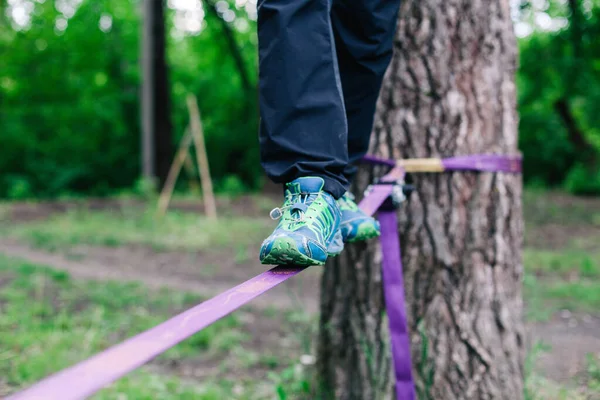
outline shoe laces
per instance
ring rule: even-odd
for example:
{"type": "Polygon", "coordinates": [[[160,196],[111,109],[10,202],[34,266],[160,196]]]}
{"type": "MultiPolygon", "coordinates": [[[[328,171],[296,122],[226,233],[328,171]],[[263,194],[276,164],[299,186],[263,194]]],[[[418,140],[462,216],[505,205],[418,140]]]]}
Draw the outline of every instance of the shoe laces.
{"type": "Polygon", "coordinates": [[[284,204],[290,203],[281,207],[277,207],[271,210],[269,214],[272,220],[277,220],[283,217],[285,219],[290,219],[294,222],[302,222],[307,211],[310,206],[315,200],[320,193],[318,192],[309,192],[307,193],[297,193],[293,194],[289,193],[286,194],[284,204]],[[285,217],[285,211],[290,210],[289,217],[285,217]],[[311,197],[315,195],[315,198],[311,197]]]}

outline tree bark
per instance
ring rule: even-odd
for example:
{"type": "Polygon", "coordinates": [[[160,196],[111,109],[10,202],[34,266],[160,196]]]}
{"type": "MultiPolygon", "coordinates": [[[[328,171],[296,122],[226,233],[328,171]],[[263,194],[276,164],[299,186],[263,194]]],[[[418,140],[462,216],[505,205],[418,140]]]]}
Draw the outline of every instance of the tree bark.
{"type": "MultiPolygon", "coordinates": [[[[518,400],[523,398],[524,334],[522,320],[521,282],[523,273],[521,255],[523,229],[521,210],[521,177],[513,174],[456,172],[412,175],[416,190],[399,211],[401,238],[413,368],[419,399],[497,399],[518,400]]],[[[508,0],[407,0],[401,8],[394,57],[380,95],[371,146],[373,154],[391,158],[444,157],[482,153],[516,154],[517,150],[517,122],[515,89],[516,47],[508,0]]],[[[391,399],[393,383],[381,281],[381,254],[378,241],[348,247],[342,255],[326,266],[322,282],[321,325],[318,346],[319,397],[341,399],[391,399]]],[[[382,168],[362,168],[354,184],[355,193],[359,195],[373,178],[383,174],[382,168]]]]}

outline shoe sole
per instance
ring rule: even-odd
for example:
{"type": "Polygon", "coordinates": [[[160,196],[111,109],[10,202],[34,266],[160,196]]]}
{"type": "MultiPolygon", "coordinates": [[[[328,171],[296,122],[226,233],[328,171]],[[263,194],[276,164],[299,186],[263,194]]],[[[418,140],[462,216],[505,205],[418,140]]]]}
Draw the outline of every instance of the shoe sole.
{"type": "Polygon", "coordinates": [[[276,238],[271,250],[261,261],[262,264],[271,265],[296,265],[301,266],[324,265],[326,262],[313,259],[300,252],[296,245],[294,239],[286,237],[276,238]]]}

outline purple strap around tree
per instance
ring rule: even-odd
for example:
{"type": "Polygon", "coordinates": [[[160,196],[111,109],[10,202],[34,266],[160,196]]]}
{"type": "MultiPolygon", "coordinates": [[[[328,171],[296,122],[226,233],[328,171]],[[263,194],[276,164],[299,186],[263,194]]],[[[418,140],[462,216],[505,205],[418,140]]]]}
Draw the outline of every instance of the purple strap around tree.
{"type": "MultiPolygon", "coordinates": [[[[516,173],[521,172],[522,166],[522,158],[517,155],[512,156],[489,154],[483,154],[479,155],[461,156],[440,159],[445,170],[452,171],[470,170],[474,171],[501,172],[511,172],[516,173]]],[[[398,165],[395,160],[382,159],[377,157],[368,155],[363,158],[364,163],[392,166],[398,165]]]]}
{"type": "Polygon", "coordinates": [[[521,156],[489,155],[474,155],[472,156],[468,156],[454,157],[441,159],[445,169],[454,171],[467,170],[491,172],[521,172],[521,156]]]}
{"type": "MultiPolygon", "coordinates": [[[[69,368],[52,375],[23,391],[10,396],[4,400],[76,400],[83,399],[154,358],[168,349],[305,269],[304,267],[288,267],[278,266],[257,276],[154,327],[69,368]]],[[[397,400],[411,400],[415,398],[410,358],[410,344],[405,311],[402,271],[396,213],[388,208],[381,210],[379,217],[382,231],[381,240],[383,255],[383,273],[384,291],[390,327],[394,367],[395,371],[397,400]]],[[[443,167],[448,170],[466,170],[519,172],[521,168],[521,158],[490,155],[469,156],[442,159],[443,167]]],[[[402,179],[404,174],[401,168],[394,168],[380,180],[385,184],[373,184],[368,194],[359,205],[366,214],[373,215],[390,196],[395,188],[391,183],[402,179]]],[[[397,165],[396,161],[365,156],[365,162],[393,167],[397,165]]]]}

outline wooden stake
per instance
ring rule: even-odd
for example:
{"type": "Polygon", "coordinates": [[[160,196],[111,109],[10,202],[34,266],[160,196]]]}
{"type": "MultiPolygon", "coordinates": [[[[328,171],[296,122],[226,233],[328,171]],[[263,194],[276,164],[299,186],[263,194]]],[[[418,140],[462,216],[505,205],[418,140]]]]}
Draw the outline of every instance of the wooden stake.
{"type": "Polygon", "coordinates": [[[143,22],[141,54],[142,66],[141,104],[142,146],[142,174],[144,178],[155,183],[155,153],[154,140],[155,130],[153,116],[154,103],[155,99],[154,94],[154,56],[156,35],[153,30],[155,17],[155,8],[150,0],[142,1],[143,13],[143,22]]]}
{"type": "Polygon", "coordinates": [[[180,171],[189,153],[188,150],[192,141],[192,136],[189,128],[185,132],[180,142],[178,150],[171,166],[163,188],[159,198],[157,212],[158,216],[164,216],[167,209],[180,171]]]}
{"type": "Polygon", "coordinates": [[[190,94],[187,97],[187,104],[190,117],[190,122],[193,140],[196,148],[196,154],[204,197],[205,209],[206,215],[212,219],[216,219],[217,217],[216,203],[213,191],[205,145],[201,120],[196,98],[194,95],[190,94]]]}

